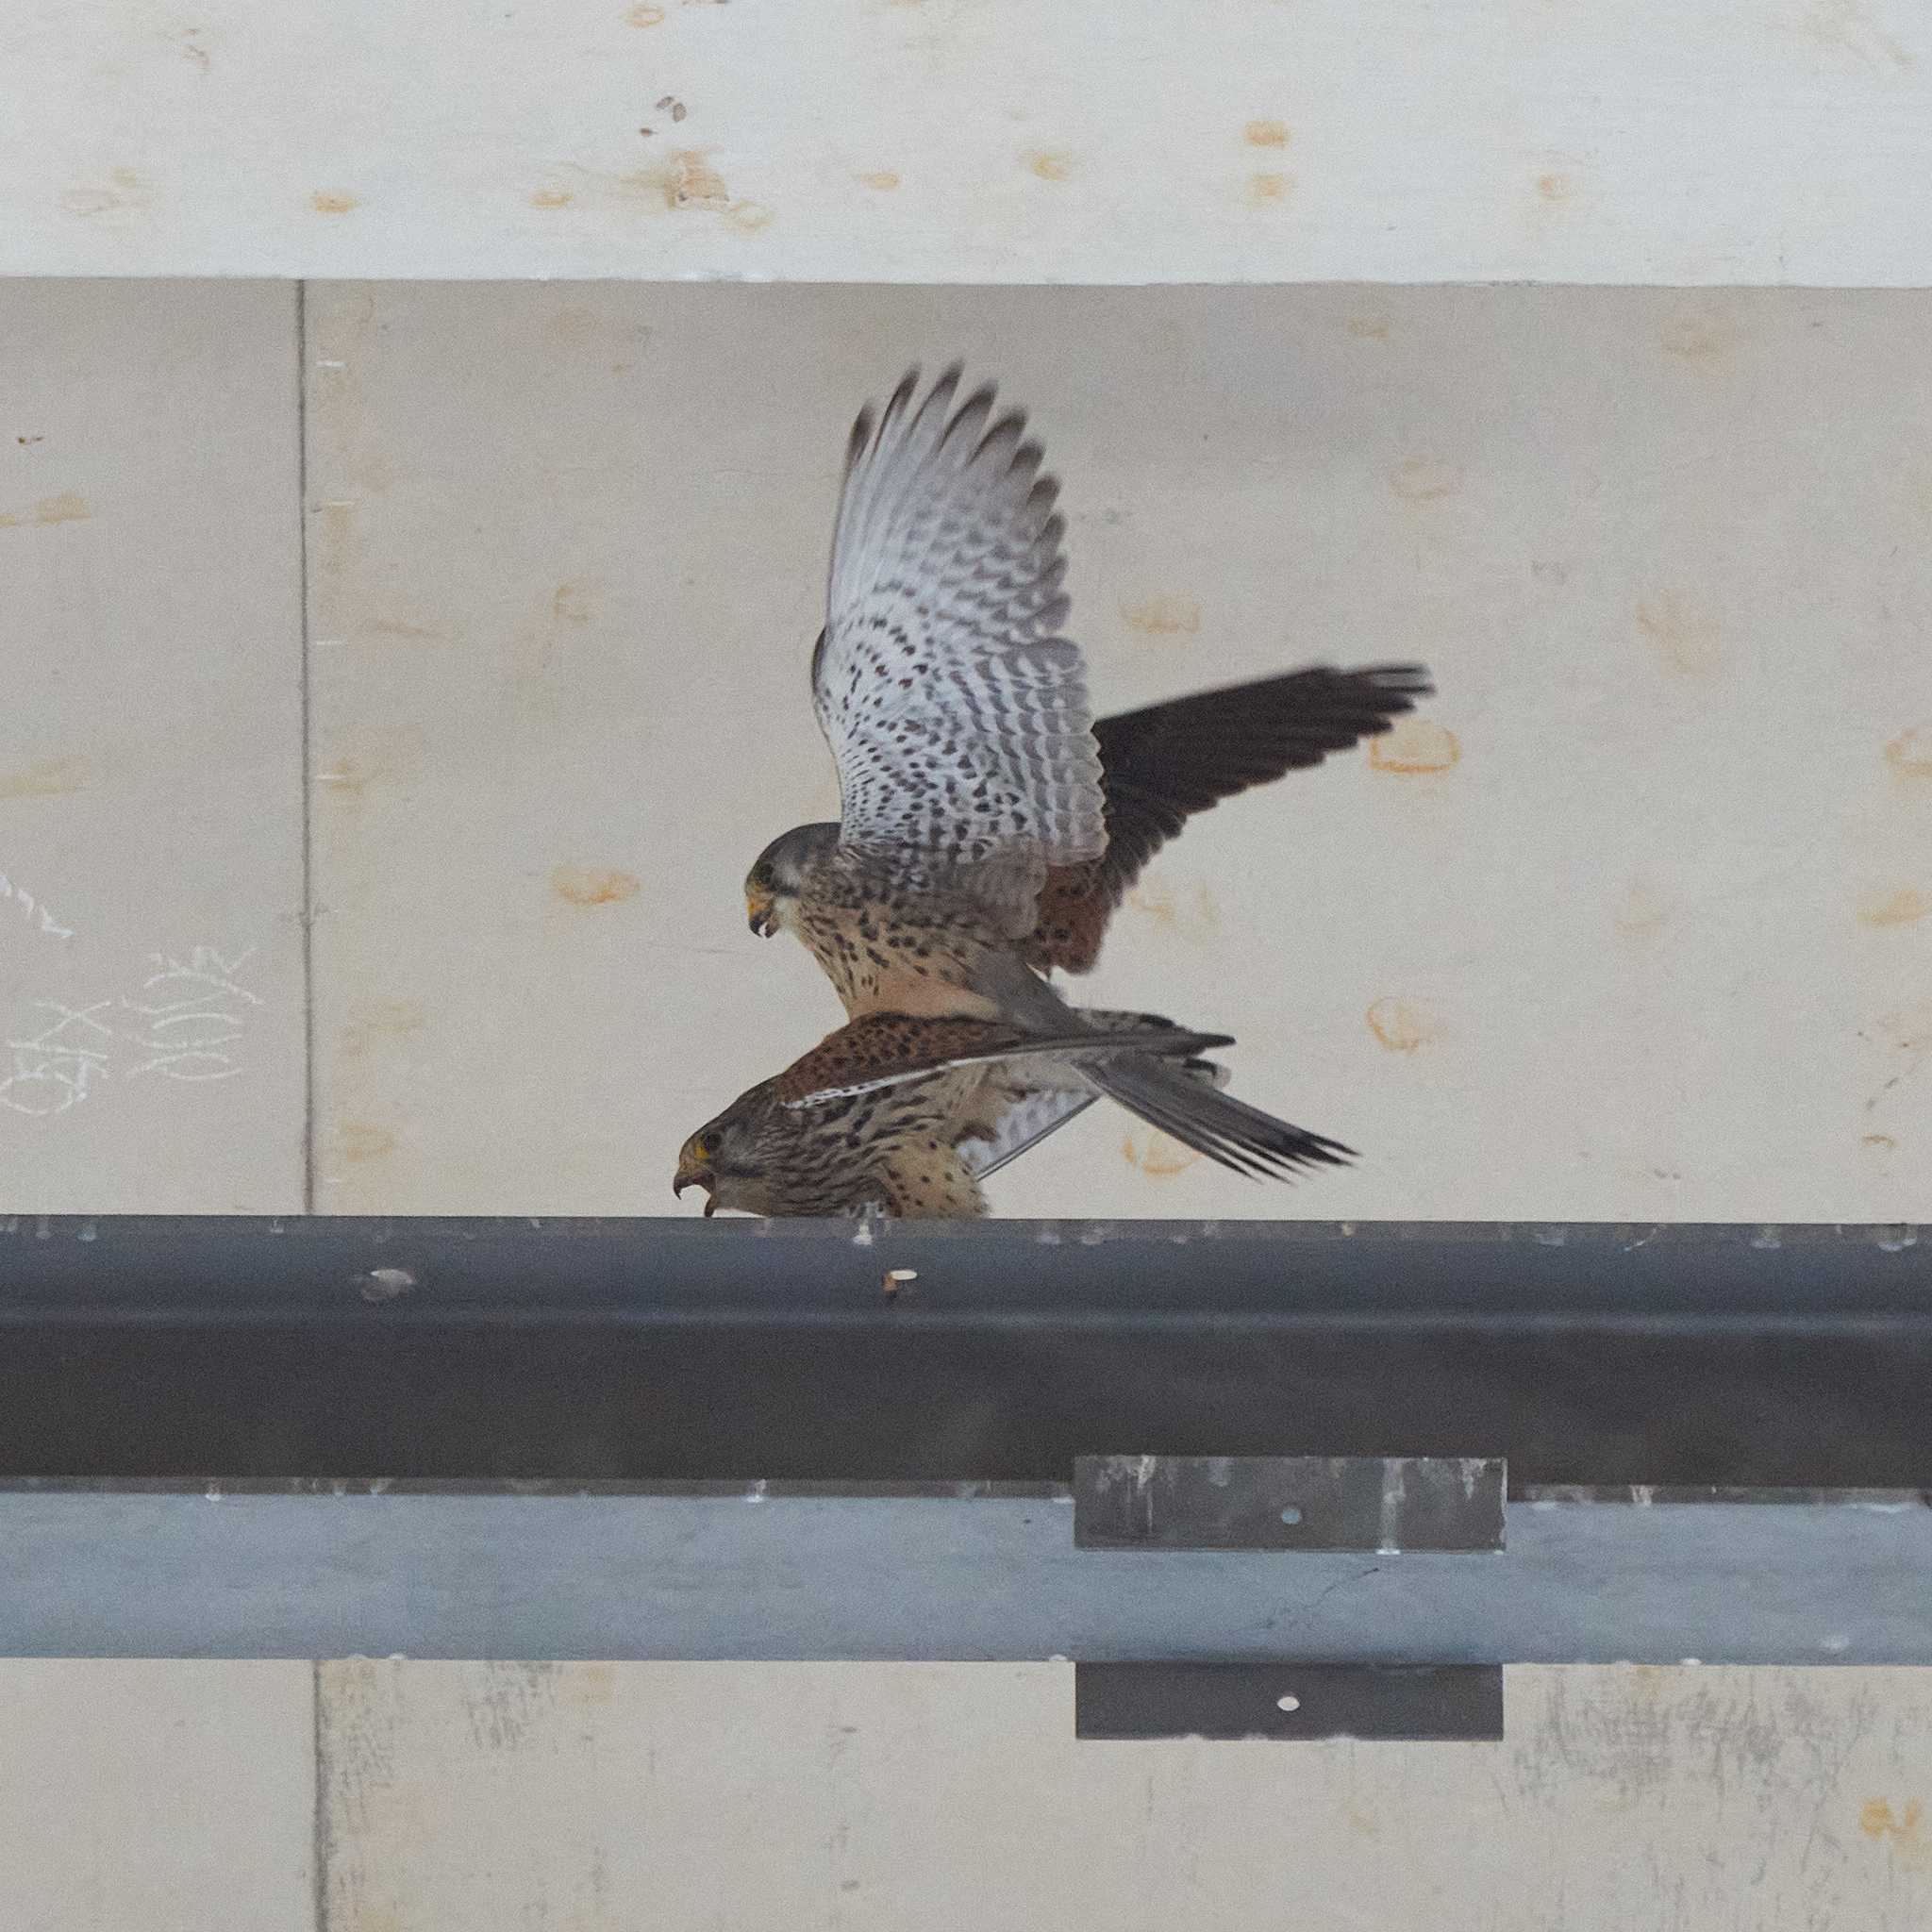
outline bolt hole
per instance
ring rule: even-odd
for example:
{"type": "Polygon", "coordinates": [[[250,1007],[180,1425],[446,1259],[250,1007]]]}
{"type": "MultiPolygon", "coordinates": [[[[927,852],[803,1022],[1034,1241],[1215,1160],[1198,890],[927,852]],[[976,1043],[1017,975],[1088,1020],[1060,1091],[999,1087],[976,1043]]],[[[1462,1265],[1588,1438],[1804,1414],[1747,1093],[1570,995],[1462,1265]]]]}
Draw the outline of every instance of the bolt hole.
{"type": "Polygon", "coordinates": [[[1289,1692],[1276,1699],[1276,1707],[1284,1712],[1292,1713],[1300,1708],[1300,1698],[1289,1692]]]}
{"type": "Polygon", "coordinates": [[[1280,1520],[1284,1524],[1292,1525],[1300,1524],[1302,1518],[1302,1512],[1298,1507],[1290,1507],[1282,1509],[1280,1513],[1280,1520]]]}

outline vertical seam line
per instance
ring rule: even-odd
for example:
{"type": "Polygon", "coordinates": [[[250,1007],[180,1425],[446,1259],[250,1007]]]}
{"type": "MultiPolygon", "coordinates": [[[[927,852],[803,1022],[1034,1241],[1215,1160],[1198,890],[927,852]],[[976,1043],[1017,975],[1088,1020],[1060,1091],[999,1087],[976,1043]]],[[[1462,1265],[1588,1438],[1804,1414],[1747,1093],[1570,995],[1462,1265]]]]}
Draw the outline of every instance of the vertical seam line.
{"type": "Polygon", "coordinates": [[[316,1091],[314,952],[313,785],[311,627],[308,528],[308,358],[306,277],[295,281],[298,563],[300,615],[301,848],[303,1036],[302,1212],[312,1215],[316,1208],[316,1091]]]}

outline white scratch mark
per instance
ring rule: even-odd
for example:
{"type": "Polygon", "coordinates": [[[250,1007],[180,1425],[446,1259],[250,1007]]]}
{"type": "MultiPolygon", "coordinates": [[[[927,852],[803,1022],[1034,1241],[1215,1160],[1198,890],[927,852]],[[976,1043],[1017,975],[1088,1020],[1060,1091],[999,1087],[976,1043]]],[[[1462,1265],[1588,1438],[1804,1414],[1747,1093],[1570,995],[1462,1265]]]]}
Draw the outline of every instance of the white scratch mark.
{"type": "Polygon", "coordinates": [[[41,932],[51,937],[69,939],[75,936],[74,929],[58,922],[46,906],[4,873],[0,873],[0,899],[13,899],[20,907],[24,917],[41,932]]]}
{"type": "Polygon", "coordinates": [[[119,1065],[129,1078],[151,1072],[186,1084],[230,1078],[243,1070],[228,1050],[241,1040],[247,1008],[264,1003],[237,977],[255,949],[229,954],[212,946],[196,946],[184,958],[155,951],[147,959],[161,970],[145,975],[136,996],[96,1000],[79,1006],[46,998],[30,1003],[53,1019],[27,1037],[7,1039],[12,1068],[0,1081],[0,1105],[19,1114],[45,1116],[64,1113],[83,1099],[119,1065]],[[143,1023],[135,1028],[117,1028],[97,1016],[125,1012],[143,1023]],[[132,1042],[142,1057],[126,1065],[123,1042],[132,1042]]]}

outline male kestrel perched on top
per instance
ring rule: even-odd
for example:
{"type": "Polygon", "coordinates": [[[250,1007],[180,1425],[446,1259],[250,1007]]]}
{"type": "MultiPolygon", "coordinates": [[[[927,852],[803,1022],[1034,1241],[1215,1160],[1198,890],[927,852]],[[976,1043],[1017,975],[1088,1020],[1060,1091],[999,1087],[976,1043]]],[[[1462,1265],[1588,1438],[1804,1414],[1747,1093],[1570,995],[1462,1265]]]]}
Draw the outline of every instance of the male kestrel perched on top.
{"type": "Polygon", "coordinates": [[[798,826],[768,845],[746,878],[747,913],[756,933],[795,930],[827,972],[849,1013],[1013,1011],[1015,967],[1084,973],[1094,965],[1108,924],[1144,865],[1191,813],[1380,733],[1432,689],[1423,667],[1311,668],[1182,698],[1090,724],[1081,653],[1058,632],[1068,612],[1058,491],[1016,411],[992,419],[993,389],[983,387],[948,417],[960,372],[952,368],[914,408],[917,371],[907,374],[880,418],[863,410],[852,432],[833,544],[826,624],[811,658],[814,707],[840,769],[841,821],[798,826]]]}
{"type": "MultiPolygon", "coordinates": [[[[1230,1043],[1225,1036],[1188,1033],[1151,1014],[1081,1013],[1074,1029],[1054,1038],[991,1019],[872,1014],[849,1023],[779,1074],[750,1089],[683,1144],[673,1188],[705,1187],[707,1216],[720,1208],[774,1216],[831,1215],[876,1210],[903,1218],[977,1216],[987,1211],[980,1181],[1082,1109],[1102,1090],[1108,1067],[1158,1064],[1184,1084],[1212,1091],[1222,1071],[1197,1057],[1204,1048],[1230,1043]]],[[[1224,1146],[1216,1158],[1245,1170],[1280,1172],[1345,1160],[1349,1150],[1228,1101],[1227,1107],[1264,1124],[1249,1145],[1224,1146]]]]}

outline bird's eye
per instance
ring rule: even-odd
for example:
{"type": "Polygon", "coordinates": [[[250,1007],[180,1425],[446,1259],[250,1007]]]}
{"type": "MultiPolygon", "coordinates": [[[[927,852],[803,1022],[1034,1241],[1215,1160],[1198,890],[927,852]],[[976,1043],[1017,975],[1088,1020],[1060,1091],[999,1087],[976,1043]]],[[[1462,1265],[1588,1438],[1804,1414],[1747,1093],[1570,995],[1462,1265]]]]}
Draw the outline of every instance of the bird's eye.
{"type": "Polygon", "coordinates": [[[702,1134],[694,1138],[692,1145],[694,1154],[701,1159],[709,1158],[718,1151],[719,1138],[714,1134],[702,1134]]]}

